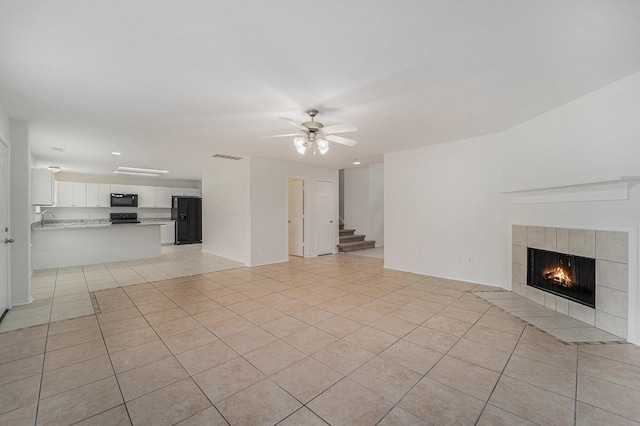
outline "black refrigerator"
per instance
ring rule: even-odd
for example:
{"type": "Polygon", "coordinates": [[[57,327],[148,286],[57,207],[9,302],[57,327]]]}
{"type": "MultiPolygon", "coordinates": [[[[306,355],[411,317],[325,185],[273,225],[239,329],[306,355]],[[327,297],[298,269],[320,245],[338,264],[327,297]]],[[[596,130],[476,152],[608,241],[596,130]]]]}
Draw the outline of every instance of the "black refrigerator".
{"type": "Polygon", "coordinates": [[[199,197],[177,196],[172,196],[171,220],[175,220],[175,245],[198,243],[202,243],[202,199],[199,197]]]}

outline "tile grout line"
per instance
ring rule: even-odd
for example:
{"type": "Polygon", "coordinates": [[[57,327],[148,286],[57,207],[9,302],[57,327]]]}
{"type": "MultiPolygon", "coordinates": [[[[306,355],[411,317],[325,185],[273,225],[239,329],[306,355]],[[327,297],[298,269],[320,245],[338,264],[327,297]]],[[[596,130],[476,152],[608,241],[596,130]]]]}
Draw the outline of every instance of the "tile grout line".
{"type": "MultiPolygon", "coordinates": [[[[502,370],[498,379],[492,389],[487,399],[475,424],[477,425],[484,412],[489,404],[490,399],[498,385],[504,374],[504,372],[511,359],[527,328],[528,324],[526,324],[523,328],[518,337],[518,339],[514,345],[512,350],[502,370]]],[[[523,418],[518,415],[507,410],[504,410],[520,418],[523,418]]]]}
{"type": "MultiPolygon", "coordinates": [[[[472,323],[471,322],[472,326],[456,340],[447,351],[443,353],[441,357],[436,361],[408,391],[404,393],[404,394],[400,400],[394,404],[392,408],[382,417],[378,423],[384,419],[394,408],[398,407],[404,410],[401,406],[399,406],[400,402],[423,380],[427,375],[444,357],[448,355],[448,354],[455,345],[462,340],[465,335],[473,328],[488,311],[488,309],[482,316],[472,323]]],[[[428,321],[435,316],[440,312],[450,306],[464,296],[460,296],[453,302],[448,305],[443,309],[426,320],[417,326],[419,327],[422,326],[428,321]]],[[[450,386],[433,379],[428,379],[433,380],[441,384],[457,391],[463,393],[477,399],[480,399],[465,392],[461,391],[450,386]]],[[[414,413],[408,410],[405,410],[426,422],[427,420],[414,413]]],[[[476,422],[478,421],[483,411],[481,411],[476,422]]],[[[472,294],[471,291],[467,291],[466,294],[472,294]]],[[[432,327],[424,326],[430,328],[432,327]]],[[[489,397],[487,401],[488,404],[489,397]]],[[[438,288],[443,287],[439,286],[438,288]]],[[[407,336],[405,335],[403,338],[407,336]]],[[[459,358],[453,357],[457,359],[459,358]]],[[[435,351],[438,352],[440,351],[435,351]]],[[[469,361],[464,361],[467,362],[469,361]]],[[[472,364],[475,365],[477,364],[472,364]]],[[[497,386],[497,381],[496,384],[497,386]]]]}
{"type": "MultiPolygon", "coordinates": [[[[131,424],[134,424],[130,414],[128,405],[123,393],[121,385],[114,367],[111,355],[112,355],[108,348],[101,324],[98,319],[96,314],[96,320],[98,324],[108,358],[113,372],[113,376],[116,381],[127,415],[131,424]]],[[[127,297],[133,303],[130,298],[126,291],[122,290],[122,291],[127,297]]],[[[151,326],[148,322],[144,316],[142,316],[150,327],[151,326]]],[[[142,315],[142,314],[134,303],[134,305],[138,311],[142,315]]],[[[96,303],[99,305],[96,297],[96,303]]],[[[158,338],[161,340],[159,335],[158,338]]],[[[109,409],[114,408],[113,406],[109,409]]],[[[155,334],[155,328],[154,331],[155,334]]]]}
{"type": "Polygon", "coordinates": [[[44,379],[44,373],[45,375],[44,369],[46,358],[46,350],[48,342],[50,327],[47,323],[47,330],[45,338],[45,345],[43,351],[42,369],[40,377],[40,385],[39,385],[36,411],[35,415],[34,424],[35,426],[37,423],[38,417],[40,410],[40,404],[42,391],[42,387],[44,379]]]}
{"type": "Polygon", "coordinates": [[[577,413],[578,395],[578,391],[579,371],[580,349],[580,348],[579,344],[576,350],[576,359],[575,378],[576,382],[575,382],[574,405],[574,425],[577,425],[577,413]]]}
{"type": "MultiPolygon", "coordinates": [[[[151,328],[170,354],[172,358],[176,360],[176,361],[187,375],[188,377],[196,386],[204,396],[208,400],[212,407],[214,407],[227,423],[229,423],[225,417],[220,412],[215,405],[209,398],[197,382],[193,377],[184,367],[177,358],[176,356],[166,344],[162,338],[157,332],[153,326],[148,321],[145,315],[139,310],[139,306],[132,300],[127,292],[123,289],[123,293],[126,294],[129,299],[133,304],[137,310],[151,328]]],[[[129,401],[126,401],[122,393],[122,389],[118,380],[114,368],[114,374],[116,378],[120,392],[121,392],[125,406],[131,422],[133,424],[129,412],[127,403],[143,397],[157,391],[168,387],[185,379],[182,379],[177,381],[166,385],[159,388],[138,396],[129,401]]],[[[147,283],[152,285],[157,291],[161,292],[164,296],[169,298],[173,303],[175,303],[171,297],[167,296],[162,290],[158,288],[152,283],[147,282],[147,283]]],[[[183,421],[188,418],[192,417],[209,408],[209,406],[203,410],[192,415],[184,419],[179,420],[183,421]]],[[[219,337],[212,333],[218,340],[222,341],[219,337]]],[[[176,304],[180,309],[184,311],[181,306],[176,304]]],[[[185,311],[188,315],[192,318],[191,314],[185,311]]],[[[198,322],[203,328],[205,326],[198,322]]],[[[200,276],[201,274],[192,276],[200,276]]],[[[239,353],[238,356],[242,356],[239,353]]],[[[174,277],[170,279],[175,279],[174,277]]],[[[131,369],[127,371],[132,371],[131,369]]],[[[172,320],[168,320],[167,322],[172,320]]],[[[232,348],[229,349],[233,350],[232,348]]],[[[106,341],[105,344],[106,347],[106,341]]]]}

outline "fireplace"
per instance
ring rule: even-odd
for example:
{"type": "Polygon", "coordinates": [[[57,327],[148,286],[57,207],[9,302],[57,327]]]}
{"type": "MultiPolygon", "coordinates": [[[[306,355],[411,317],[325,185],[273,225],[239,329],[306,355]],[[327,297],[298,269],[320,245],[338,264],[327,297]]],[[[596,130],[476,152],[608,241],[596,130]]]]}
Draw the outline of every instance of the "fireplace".
{"type": "Polygon", "coordinates": [[[518,225],[512,227],[512,291],[546,307],[625,339],[629,337],[630,304],[636,299],[628,296],[631,282],[630,271],[637,267],[630,264],[630,247],[635,247],[637,243],[630,241],[631,232],[623,231],[565,228],[518,225]],[[571,268],[566,277],[555,268],[570,264],[571,268]],[[552,252],[550,266],[546,265],[544,251],[552,252]],[[586,268],[581,265],[581,259],[589,258],[591,265],[586,268]],[[543,255],[536,256],[530,253],[530,249],[539,250],[543,255]],[[591,278],[583,279],[585,268],[591,278]],[[562,266],[558,253],[571,258],[562,257],[562,266]],[[537,273],[532,272],[532,268],[539,268],[537,273]],[[553,273],[544,279],[544,274],[553,273]],[[571,278],[571,289],[567,280],[571,278]]]}
{"type": "Polygon", "coordinates": [[[527,285],[534,287],[589,307],[595,308],[596,282],[595,259],[532,248],[527,248],[527,285]]]}

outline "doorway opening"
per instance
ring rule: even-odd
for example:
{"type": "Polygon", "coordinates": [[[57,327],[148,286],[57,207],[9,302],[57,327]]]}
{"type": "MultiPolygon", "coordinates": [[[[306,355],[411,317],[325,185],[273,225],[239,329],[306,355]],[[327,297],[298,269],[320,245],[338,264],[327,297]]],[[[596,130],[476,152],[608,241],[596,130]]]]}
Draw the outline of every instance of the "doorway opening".
{"type": "Polygon", "coordinates": [[[0,323],[10,307],[10,294],[9,285],[10,281],[9,272],[9,252],[8,243],[12,242],[9,236],[9,204],[10,200],[9,187],[9,147],[5,145],[4,141],[0,140],[0,323]]]}
{"type": "Polygon", "coordinates": [[[288,181],[288,252],[289,256],[305,257],[305,204],[304,200],[305,184],[303,179],[298,179],[290,178],[288,181]]]}

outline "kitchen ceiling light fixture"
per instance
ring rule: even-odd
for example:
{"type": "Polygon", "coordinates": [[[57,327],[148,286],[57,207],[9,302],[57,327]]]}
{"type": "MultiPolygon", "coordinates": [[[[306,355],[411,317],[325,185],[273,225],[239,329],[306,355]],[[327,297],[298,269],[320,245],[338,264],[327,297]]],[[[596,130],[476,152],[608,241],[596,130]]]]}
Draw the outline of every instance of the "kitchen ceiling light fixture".
{"type": "Polygon", "coordinates": [[[58,166],[48,166],[47,169],[52,172],[55,173],[57,173],[61,171],[61,168],[58,166]]]}
{"type": "Polygon", "coordinates": [[[169,173],[170,172],[166,170],[152,169],[141,168],[127,167],[119,166],[121,167],[118,167],[117,171],[124,172],[149,173],[148,174],[164,175],[169,173]]]}
{"type": "Polygon", "coordinates": [[[117,170],[114,171],[115,174],[119,174],[139,176],[156,177],[160,177],[165,175],[170,172],[166,170],[148,169],[142,168],[124,167],[120,166],[117,170]]]}
{"type": "Polygon", "coordinates": [[[119,152],[114,152],[116,151],[110,153],[112,154],[110,155],[119,156],[122,154],[119,152]]]}
{"type": "Polygon", "coordinates": [[[359,165],[362,163],[358,160],[354,160],[353,163],[355,165],[359,165]]]}
{"type": "Polygon", "coordinates": [[[141,172],[137,172],[123,171],[117,170],[113,172],[116,174],[120,174],[127,175],[131,176],[132,175],[137,176],[158,177],[163,176],[162,174],[154,173],[141,172]]]}

